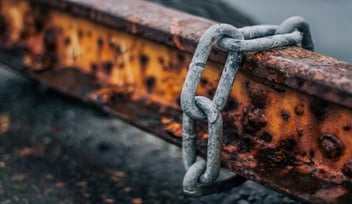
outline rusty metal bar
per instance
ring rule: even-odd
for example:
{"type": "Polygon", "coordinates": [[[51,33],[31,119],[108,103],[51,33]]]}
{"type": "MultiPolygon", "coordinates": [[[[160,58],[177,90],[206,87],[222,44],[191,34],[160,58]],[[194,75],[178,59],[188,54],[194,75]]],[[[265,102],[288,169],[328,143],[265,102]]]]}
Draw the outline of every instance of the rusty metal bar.
{"type": "MultiPolygon", "coordinates": [[[[90,103],[162,138],[177,145],[181,145],[181,111],[179,105],[179,97],[190,59],[200,36],[214,22],[169,9],[143,1],[119,0],[106,0],[102,3],[94,0],[0,0],[0,61],[13,67],[17,70],[65,94],[90,103]]],[[[352,198],[352,149],[348,148],[352,143],[351,135],[352,127],[352,65],[320,54],[293,47],[246,54],[229,99],[223,112],[224,130],[222,165],[232,171],[264,185],[303,200],[324,203],[348,203],[352,198]]],[[[212,60],[202,77],[201,83],[197,95],[213,96],[226,54],[220,50],[216,50],[209,56],[212,60]]],[[[197,147],[200,154],[204,155],[207,141],[206,124],[200,124],[197,147]]]]}

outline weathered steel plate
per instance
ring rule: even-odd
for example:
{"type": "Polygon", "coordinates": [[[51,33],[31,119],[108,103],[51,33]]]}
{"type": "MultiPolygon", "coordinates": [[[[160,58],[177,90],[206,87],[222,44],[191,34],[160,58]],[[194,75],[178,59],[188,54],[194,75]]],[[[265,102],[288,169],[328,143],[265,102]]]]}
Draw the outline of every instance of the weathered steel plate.
{"type": "MultiPolygon", "coordinates": [[[[10,65],[19,71],[63,93],[93,104],[173,143],[180,145],[181,139],[181,111],[179,105],[179,97],[191,55],[200,36],[213,22],[142,1],[106,0],[102,3],[94,0],[57,0],[53,1],[35,0],[1,0],[0,27],[1,61],[10,65]]],[[[223,111],[224,125],[224,143],[222,155],[223,166],[241,175],[272,188],[304,200],[329,203],[333,202],[348,203],[352,198],[352,151],[348,148],[352,143],[350,137],[352,129],[352,65],[320,54],[294,47],[263,52],[246,54],[227,105],[223,111]]],[[[213,96],[226,54],[220,50],[215,50],[210,57],[213,61],[209,63],[199,86],[198,94],[209,97],[213,96]]],[[[207,139],[206,123],[202,123],[199,128],[198,151],[204,155],[207,139]]]]}

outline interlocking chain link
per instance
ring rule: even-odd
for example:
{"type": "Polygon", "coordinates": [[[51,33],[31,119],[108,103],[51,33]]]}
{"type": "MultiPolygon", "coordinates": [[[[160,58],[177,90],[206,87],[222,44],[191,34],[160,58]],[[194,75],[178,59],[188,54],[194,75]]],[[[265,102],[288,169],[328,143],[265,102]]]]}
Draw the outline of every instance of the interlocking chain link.
{"type": "Polygon", "coordinates": [[[309,28],[309,26],[302,17],[291,17],[284,21],[280,26],[272,25],[262,25],[239,28],[226,24],[216,24],[207,29],[200,39],[191,62],[189,68],[181,94],[181,107],[183,111],[183,153],[183,162],[187,171],[184,178],[183,183],[184,192],[189,195],[198,196],[216,192],[222,189],[239,185],[245,181],[244,177],[237,176],[225,181],[216,181],[219,175],[221,166],[220,162],[221,156],[223,122],[222,121],[221,111],[224,107],[226,103],[244,52],[248,52],[261,51],[283,46],[296,45],[311,50],[314,48],[309,28]],[[228,51],[228,55],[224,67],[216,92],[212,100],[203,96],[196,96],[196,92],[210,52],[214,44],[228,51]],[[202,160],[196,161],[196,120],[208,120],[208,134],[207,161],[202,160]]]}

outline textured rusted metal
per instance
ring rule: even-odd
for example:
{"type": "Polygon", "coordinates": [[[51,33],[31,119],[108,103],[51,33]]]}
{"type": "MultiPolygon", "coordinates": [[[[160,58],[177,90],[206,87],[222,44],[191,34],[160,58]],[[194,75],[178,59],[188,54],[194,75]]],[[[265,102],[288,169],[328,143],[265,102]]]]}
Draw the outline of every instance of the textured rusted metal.
{"type": "MultiPolygon", "coordinates": [[[[99,1],[89,0],[55,0],[51,1],[37,0],[1,0],[0,19],[0,60],[10,65],[19,71],[63,93],[93,104],[175,144],[180,145],[181,139],[181,113],[179,105],[179,97],[190,59],[200,36],[213,22],[175,11],[142,1],[120,0],[105,0],[103,4],[99,1]]],[[[298,48],[290,47],[263,52],[246,54],[229,99],[223,112],[224,130],[222,165],[232,171],[269,187],[311,202],[332,203],[348,203],[352,198],[352,151],[349,147],[352,143],[350,136],[352,131],[352,65],[323,55],[298,48]]],[[[214,95],[225,57],[223,51],[215,50],[210,57],[212,59],[203,75],[197,94],[209,97],[214,95]]],[[[206,151],[207,137],[206,124],[199,123],[197,147],[202,156],[206,151]]]]}

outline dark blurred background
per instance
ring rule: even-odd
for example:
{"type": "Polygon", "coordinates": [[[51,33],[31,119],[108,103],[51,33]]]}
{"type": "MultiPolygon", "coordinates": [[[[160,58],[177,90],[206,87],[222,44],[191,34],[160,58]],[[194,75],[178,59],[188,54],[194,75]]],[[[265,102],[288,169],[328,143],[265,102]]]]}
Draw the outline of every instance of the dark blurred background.
{"type": "MultiPolygon", "coordinates": [[[[25,79],[1,64],[0,73],[0,204],[23,203],[122,203],[239,203],[298,203],[289,198],[250,181],[228,192],[196,199],[183,196],[181,184],[184,173],[180,149],[123,122],[59,94],[38,83],[25,79]]],[[[257,0],[242,1],[238,0],[209,1],[171,0],[167,1],[155,0],[157,2],[218,21],[241,26],[256,24],[278,24],[287,17],[294,15],[302,15],[310,23],[317,51],[352,63],[352,41],[350,37],[352,33],[351,18],[352,2],[346,0],[330,1],[325,0],[297,1],[269,0],[265,1],[257,0]]]]}

